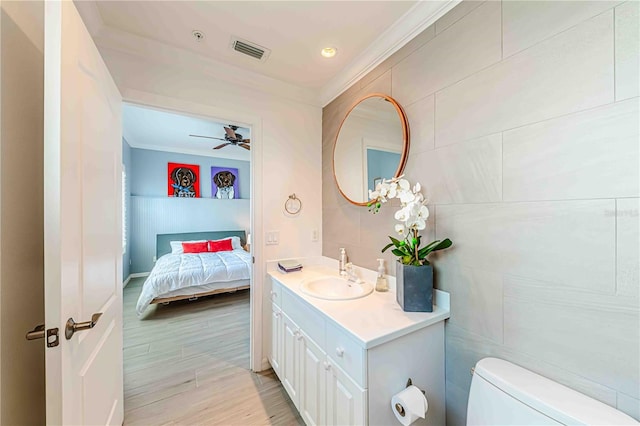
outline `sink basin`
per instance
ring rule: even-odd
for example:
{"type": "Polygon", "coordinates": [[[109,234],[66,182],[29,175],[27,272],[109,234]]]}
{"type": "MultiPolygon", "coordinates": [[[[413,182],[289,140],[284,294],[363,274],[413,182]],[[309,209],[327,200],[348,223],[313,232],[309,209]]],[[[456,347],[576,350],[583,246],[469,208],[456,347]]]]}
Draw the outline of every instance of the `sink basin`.
{"type": "Polygon", "coordinates": [[[364,297],[370,294],[373,290],[372,284],[365,282],[358,283],[350,282],[343,278],[331,276],[322,277],[306,280],[301,283],[301,289],[303,293],[317,298],[329,300],[349,300],[364,297]]]}

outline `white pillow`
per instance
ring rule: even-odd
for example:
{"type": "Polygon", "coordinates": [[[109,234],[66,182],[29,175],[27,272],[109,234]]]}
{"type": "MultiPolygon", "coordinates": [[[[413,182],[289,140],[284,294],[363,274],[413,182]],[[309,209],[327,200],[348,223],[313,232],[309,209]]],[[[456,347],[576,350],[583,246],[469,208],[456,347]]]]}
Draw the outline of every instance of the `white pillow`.
{"type": "MultiPolygon", "coordinates": [[[[171,250],[171,254],[184,254],[182,243],[185,242],[204,242],[209,240],[192,240],[188,241],[170,241],[171,250]]],[[[236,236],[231,236],[233,237],[229,237],[217,240],[210,240],[213,241],[220,241],[230,239],[232,244],[232,249],[237,250],[241,250],[243,249],[240,238],[236,236]]]]}
{"type": "Polygon", "coordinates": [[[171,251],[172,249],[171,254],[183,254],[184,252],[182,244],[184,242],[205,242],[208,240],[190,240],[188,241],[170,241],[171,251]]]}

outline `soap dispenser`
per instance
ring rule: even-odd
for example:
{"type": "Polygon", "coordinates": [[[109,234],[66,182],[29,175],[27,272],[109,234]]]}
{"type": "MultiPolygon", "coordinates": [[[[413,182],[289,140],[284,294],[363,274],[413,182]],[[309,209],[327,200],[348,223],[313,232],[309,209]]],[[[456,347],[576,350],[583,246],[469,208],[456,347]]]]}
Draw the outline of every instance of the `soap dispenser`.
{"type": "Polygon", "coordinates": [[[340,276],[342,276],[346,275],[346,271],[347,257],[345,248],[340,248],[339,268],[339,272],[340,276]]]}
{"type": "Polygon", "coordinates": [[[385,272],[384,259],[376,259],[379,263],[378,270],[378,274],[377,276],[375,290],[379,292],[387,292],[389,289],[387,280],[385,276],[385,272]]]}

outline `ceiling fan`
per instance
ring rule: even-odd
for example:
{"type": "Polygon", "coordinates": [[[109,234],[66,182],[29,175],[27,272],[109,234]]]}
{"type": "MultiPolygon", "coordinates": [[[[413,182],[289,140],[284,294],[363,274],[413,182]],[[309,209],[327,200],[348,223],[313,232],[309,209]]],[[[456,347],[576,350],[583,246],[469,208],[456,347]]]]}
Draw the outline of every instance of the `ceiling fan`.
{"type": "Polygon", "coordinates": [[[207,136],[190,134],[189,136],[194,137],[213,139],[226,141],[225,143],[218,145],[212,149],[220,149],[226,146],[231,145],[238,146],[250,151],[250,139],[244,139],[242,135],[236,132],[238,126],[233,125],[229,125],[229,127],[224,127],[226,133],[223,138],[220,138],[207,136]]]}

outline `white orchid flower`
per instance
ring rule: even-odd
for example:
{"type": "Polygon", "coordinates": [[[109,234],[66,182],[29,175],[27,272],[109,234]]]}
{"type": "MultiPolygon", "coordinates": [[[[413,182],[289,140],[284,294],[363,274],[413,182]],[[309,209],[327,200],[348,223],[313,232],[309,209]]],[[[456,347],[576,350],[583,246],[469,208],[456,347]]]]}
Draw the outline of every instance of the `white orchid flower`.
{"type": "Polygon", "coordinates": [[[400,179],[398,182],[398,186],[404,191],[409,191],[411,187],[409,182],[405,179],[400,179]]]}
{"type": "Polygon", "coordinates": [[[402,224],[397,224],[396,223],[395,228],[396,233],[402,236],[404,236],[406,231],[406,229],[404,225],[402,224]]]}
{"type": "Polygon", "coordinates": [[[429,216],[429,211],[427,207],[428,206],[422,205],[419,211],[418,216],[420,218],[424,220],[427,220],[429,216]]]}
{"type": "Polygon", "coordinates": [[[400,199],[401,203],[406,204],[410,203],[415,200],[416,197],[415,194],[410,191],[404,191],[400,192],[398,196],[400,199]]]}
{"type": "Polygon", "coordinates": [[[419,182],[416,182],[416,183],[413,188],[413,192],[416,194],[420,192],[421,190],[421,186],[419,182]]]}
{"type": "Polygon", "coordinates": [[[405,222],[410,219],[411,213],[410,215],[410,211],[406,208],[402,208],[395,213],[394,218],[397,220],[401,222],[405,222]]]}

